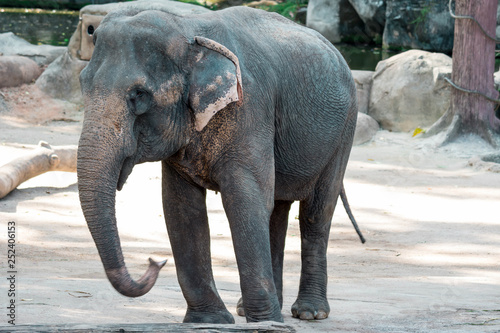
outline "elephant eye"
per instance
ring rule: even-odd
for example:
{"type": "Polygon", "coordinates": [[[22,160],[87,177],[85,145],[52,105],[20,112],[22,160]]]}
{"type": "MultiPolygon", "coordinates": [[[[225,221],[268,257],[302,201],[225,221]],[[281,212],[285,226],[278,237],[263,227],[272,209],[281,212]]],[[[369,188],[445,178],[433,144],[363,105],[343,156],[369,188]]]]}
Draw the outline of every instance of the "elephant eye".
{"type": "Polygon", "coordinates": [[[130,108],[134,114],[138,116],[144,114],[149,108],[151,104],[152,100],[152,96],[146,91],[141,88],[133,88],[127,95],[127,102],[130,108]]]}

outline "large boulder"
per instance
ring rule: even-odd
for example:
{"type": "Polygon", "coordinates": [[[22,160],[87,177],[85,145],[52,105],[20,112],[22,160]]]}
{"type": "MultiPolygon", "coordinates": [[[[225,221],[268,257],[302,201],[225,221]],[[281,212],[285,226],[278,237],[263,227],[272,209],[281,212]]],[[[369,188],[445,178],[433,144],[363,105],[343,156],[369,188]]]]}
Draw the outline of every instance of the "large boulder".
{"type": "Polygon", "coordinates": [[[450,105],[450,87],[443,78],[451,76],[452,59],[445,54],[428,52],[419,50],[411,50],[392,57],[379,63],[373,76],[373,82],[370,96],[369,113],[385,130],[409,132],[417,127],[429,127],[437,121],[450,105]]]}
{"type": "Polygon", "coordinates": [[[451,53],[453,48],[454,28],[454,20],[449,13],[448,0],[429,1],[417,0],[387,0],[386,15],[386,22],[383,37],[383,45],[387,47],[396,48],[407,48],[429,50],[438,52],[451,53]]]}
{"type": "Polygon", "coordinates": [[[18,56],[0,56],[0,88],[20,86],[20,85],[25,84],[31,83],[40,76],[41,72],[40,68],[36,62],[26,57],[18,56]]]}
{"type": "Polygon", "coordinates": [[[61,99],[76,103],[80,103],[82,99],[82,95],[80,90],[79,75],[82,69],[86,66],[88,62],[80,60],[71,56],[70,52],[66,52],[48,66],[42,75],[37,79],[36,84],[41,91],[53,98],[61,99]]]}
{"type": "Polygon", "coordinates": [[[365,38],[365,42],[371,39],[365,34],[364,23],[349,2],[349,0],[310,0],[308,5],[306,22],[307,26],[319,32],[333,43],[361,38],[365,38]]]}
{"type": "Polygon", "coordinates": [[[46,45],[34,45],[10,32],[0,34],[0,51],[3,55],[22,56],[30,58],[40,66],[48,65],[49,64],[66,51],[66,47],[46,45]]]}

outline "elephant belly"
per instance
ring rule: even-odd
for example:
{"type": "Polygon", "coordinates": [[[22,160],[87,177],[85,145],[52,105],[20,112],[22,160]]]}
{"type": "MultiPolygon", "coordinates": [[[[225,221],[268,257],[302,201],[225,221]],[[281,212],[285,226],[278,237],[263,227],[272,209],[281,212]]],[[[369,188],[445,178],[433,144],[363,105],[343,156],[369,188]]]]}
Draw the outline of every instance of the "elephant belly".
{"type": "Polygon", "coordinates": [[[284,175],[276,172],[275,185],[275,200],[292,201],[299,201],[309,197],[315,187],[316,179],[306,178],[298,176],[284,175]]]}

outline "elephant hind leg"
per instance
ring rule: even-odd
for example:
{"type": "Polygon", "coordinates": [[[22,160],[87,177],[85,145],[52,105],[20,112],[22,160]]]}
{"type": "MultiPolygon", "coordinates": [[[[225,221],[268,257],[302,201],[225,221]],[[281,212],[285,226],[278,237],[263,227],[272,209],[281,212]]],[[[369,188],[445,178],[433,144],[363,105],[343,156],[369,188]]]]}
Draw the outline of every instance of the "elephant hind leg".
{"type": "MultiPolygon", "coordinates": [[[[275,201],[274,208],[270,220],[270,240],[273,272],[273,276],[281,309],[283,304],[283,284],[282,280],[283,268],[283,262],[285,242],[288,224],[288,217],[290,208],[293,201],[275,201]]],[[[236,312],[240,316],[245,316],[242,297],[238,300],[236,312]]]]}
{"type": "Polygon", "coordinates": [[[292,315],[303,320],[324,319],[328,317],[330,309],[327,299],[327,251],[331,222],[342,186],[344,172],[347,162],[348,154],[340,155],[346,157],[335,160],[318,180],[317,184],[310,197],[300,202],[299,216],[301,237],[301,273],[298,297],[292,307],[292,315]]]}
{"type": "Polygon", "coordinates": [[[270,221],[270,234],[271,250],[273,270],[273,276],[281,309],[283,305],[283,265],[285,241],[287,231],[289,211],[292,203],[292,201],[275,201],[275,206],[270,221]]]}

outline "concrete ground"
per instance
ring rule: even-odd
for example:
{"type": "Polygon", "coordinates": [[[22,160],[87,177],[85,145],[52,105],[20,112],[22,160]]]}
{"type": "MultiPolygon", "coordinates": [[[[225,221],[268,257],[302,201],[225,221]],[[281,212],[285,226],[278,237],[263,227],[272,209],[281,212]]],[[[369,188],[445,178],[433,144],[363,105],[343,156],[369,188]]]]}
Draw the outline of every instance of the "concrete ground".
{"type": "MultiPolygon", "coordinates": [[[[300,321],[291,317],[290,308],[297,294],[300,269],[300,240],[296,204],[291,211],[285,258],[283,315],[286,323],[301,332],[500,332],[500,217],[498,210],[500,199],[500,174],[488,171],[487,166],[473,167],[467,162],[471,156],[492,151],[481,143],[471,140],[437,149],[431,140],[412,138],[410,134],[380,131],[372,142],[353,148],[344,184],[352,209],[367,240],[365,244],[360,243],[342,206],[338,206],[332,224],[328,254],[330,317],[320,321],[300,321]]],[[[13,221],[16,227],[16,324],[42,324],[181,323],[185,310],[185,303],[176,278],[174,263],[164,223],[160,194],[160,164],[151,163],[137,166],[124,188],[117,196],[117,210],[119,229],[126,262],[133,275],[138,278],[146,269],[148,257],[169,259],[154,288],[145,296],[134,299],[123,297],[113,290],[106,278],[80,209],[75,173],[47,173],[23,184],[0,202],[0,291],[2,302],[0,330],[9,330],[5,296],[8,292],[7,241],[7,223],[13,221]]],[[[41,140],[57,145],[77,144],[82,115],[65,111],[64,116],[44,115],[45,122],[0,112],[0,165],[25,153],[41,140]]],[[[228,224],[218,195],[210,192],[208,198],[214,272],[221,296],[239,324],[246,321],[235,313],[236,302],[240,296],[238,275],[228,224]]]]}

